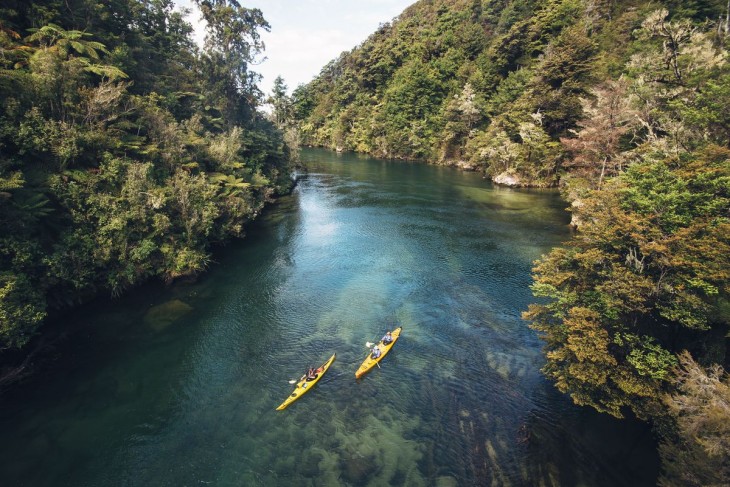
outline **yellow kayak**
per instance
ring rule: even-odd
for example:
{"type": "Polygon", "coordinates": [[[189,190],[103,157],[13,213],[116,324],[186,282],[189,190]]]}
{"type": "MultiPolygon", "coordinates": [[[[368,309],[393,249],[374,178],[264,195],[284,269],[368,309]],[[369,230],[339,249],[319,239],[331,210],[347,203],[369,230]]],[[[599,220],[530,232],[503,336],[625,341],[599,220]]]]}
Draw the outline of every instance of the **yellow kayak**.
{"type": "Polygon", "coordinates": [[[294,391],[290,395],[276,410],[283,410],[307,392],[319,381],[329,368],[334,361],[337,354],[333,354],[326,362],[315,371],[316,375],[314,379],[308,380],[303,376],[297,384],[294,391]]]}
{"type": "Polygon", "coordinates": [[[354,377],[359,378],[366,373],[380,362],[391,349],[399,337],[403,327],[399,327],[391,332],[393,339],[389,344],[385,344],[381,341],[377,345],[381,351],[380,356],[376,359],[372,358],[372,353],[368,354],[368,357],[364,361],[356,372],[354,377]]]}

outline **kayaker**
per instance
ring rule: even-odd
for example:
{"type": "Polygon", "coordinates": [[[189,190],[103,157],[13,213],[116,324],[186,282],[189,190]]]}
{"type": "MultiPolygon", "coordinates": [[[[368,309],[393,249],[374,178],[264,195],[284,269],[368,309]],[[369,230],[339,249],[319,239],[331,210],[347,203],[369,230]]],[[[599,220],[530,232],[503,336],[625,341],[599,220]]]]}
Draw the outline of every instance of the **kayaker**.
{"type": "Polygon", "coordinates": [[[381,350],[380,349],[377,345],[373,347],[371,351],[372,355],[372,358],[375,359],[379,358],[381,354],[381,350]]]}
{"type": "Polygon", "coordinates": [[[389,332],[388,330],[381,340],[383,343],[384,344],[389,344],[394,340],[390,331],[389,332]]]}
{"type": "Polygon", "coordinates": [[[306,376],[306,380],[309,381],[313,380],[315,379],[317,375],[313,367],[310,366],[307,372],[306,376]]]}

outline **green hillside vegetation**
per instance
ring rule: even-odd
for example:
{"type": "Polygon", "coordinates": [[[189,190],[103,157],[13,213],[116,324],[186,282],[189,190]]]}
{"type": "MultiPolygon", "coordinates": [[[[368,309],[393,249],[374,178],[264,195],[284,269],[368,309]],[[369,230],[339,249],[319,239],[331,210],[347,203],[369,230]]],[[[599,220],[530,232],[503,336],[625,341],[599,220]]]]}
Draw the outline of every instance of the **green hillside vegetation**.
{"type": "Polygon", "coordinates": [[[102,293],[118,294],[152,276],[167,280],[199,273],[209,262],[210,245],[245,234],[245,226],[273,196],[291,187],[289,152],[279,131],[255,111],[261,95],[247,66],[262,48],[257,32],[268,27],[260,12],[221,1],[197,1],[208,22],[206,47],[198,50],[191,37],[192,29],[170,0],[62,0],[6,0],[0,8],[0,268],[0,351],[25,346],[47,314],[102,293]]]}
{"type": "MultiPolygon", "coordinates": [[[[385,23],[361,45],[330,62],[312,82],[297,88],[289,101],[293,119],[299,126],[303,143],[388,158],[423,159],[433,163],[454,164],[473,168],[517,185],[556,186],[570,162],[560,138],[573,137],[603,82],[616,81],[623,75],[635,79],[658,74],[668,54],[660,49],[667,36],[660,28],[640,34],[646,16],[662,7],[660,3],[565,0],[539,2],[496,0],[437,0],[416,2],[390,23],[385,23]]],[[[684,55],[701,48],[696,33],[714,34],[718,25],[703,22],[724,12],[724,0],[701,2],[663,2],[673,16],[691,22],[695,31],[690,46],[678,46],[684,55]]],[[[710,68],[697,58],[690,69],[710,68]]],[[[628,134],[615,143],[632,144],[628,134]]],[[[716,35],[712,49],[721,49],[716,35]]]]}
{"type": "Polygon", "coordinates": [[[730,481],[730,379],[722,367],[730,366],[730,304],[727,286],[730,270],[730,3],[723,1],[628,1],[422,0],[382,27],[361,45],[328,64],[314,81],[295,90],[287,105],[290,123],[299,127],[302,143],[393,158],[415,159],[476,169],[502,185],[559,186],[573,212],[574,238],[536,263],[533,291],[540,300],[524,316],[546,341],[544,373],[577,403],[617,417],[629,414],[652,421],[662,439],[663,485],[727,485],[730,481]]]}

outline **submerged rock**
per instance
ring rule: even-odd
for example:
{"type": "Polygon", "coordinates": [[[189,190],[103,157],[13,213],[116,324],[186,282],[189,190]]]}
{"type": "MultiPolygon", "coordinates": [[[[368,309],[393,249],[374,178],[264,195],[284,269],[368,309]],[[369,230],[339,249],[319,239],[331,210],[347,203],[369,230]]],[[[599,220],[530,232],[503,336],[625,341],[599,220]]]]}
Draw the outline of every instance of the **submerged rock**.
{"type": "Polygon", "coordinates": [[[165,303],[150,308],[146,313],[144,317],[144,322],[149,326],[156,331],[162,331],[175,321],[179,319],[186,314],[193,310],[193,307],[178,299],[174,299],[165,303]]]}
{"type": "Polygon", "coordinates": [[[457,480],[455,478],[448,476],[441,476],[437,478],[435,483],[436,487],[456,487],[459,485],[457,480]]]}
{"type": "Polygon", "coordinates": [[[339,466],[342,472],[342,479],[349,483],[360,485],[366,483],[370,477],[376,474],[380,469],[374,455],[363,456],[358,454],[345,453],[341,457],[339,466]]]}
{"type": "Polygon", "coordinates": [[[310,478],[317,478],[320,474],[319,464],[324,458],[322,454],[318,452],[310,450],[306,450],[302,457],[302,462],[299,468],[300,473],[305,477],[310,478]]]}

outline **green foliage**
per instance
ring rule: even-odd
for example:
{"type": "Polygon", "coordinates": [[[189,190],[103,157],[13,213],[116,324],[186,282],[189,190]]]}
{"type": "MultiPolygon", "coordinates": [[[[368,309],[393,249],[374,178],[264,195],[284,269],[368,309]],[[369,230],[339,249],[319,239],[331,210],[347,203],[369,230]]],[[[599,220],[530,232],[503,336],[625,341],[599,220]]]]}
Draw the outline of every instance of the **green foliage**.
{"type": "MultiPolygon", "coordinates": [[[[690,389],[676,388],[676,366],[685,347],[705,360],[726,361],[724,341],[730,324],[727,312],[730,244],[730,162],[724,104],[725,92],[722,81],[727,77],[727,50],[708,28],[662,9],[646,11],[627,51],[633,53],[625,62],[621,79],[604,82],[590,90],[590,97],[580,98],[586,118],[577,122],[577,128],[561,140],[567,151],[565,195],[573,201],[574,222],[581,232],[562,249],[555,249],[536,264],[534,295],[549,298],[546,304],[532,305],[525,316],[546,340],[547,363],[544,369],[560,389],[571,394],[575,401],[620,417],[626,407],[638,415],[665,423],[664,417],[671,412],[659,399],[667,391],[679,402],[692,400],[690,389]],[[604,375],[589,375],[583,372],[599,357],[612,366],[604,375]],[[585,329],[590,326],[601,341],[584,340],[585,329]]],[[[712,471],[713,458],[691,446],[688,454],[666,453],[665,458],[697,465],[698,471],[712,471]]],[[[665,438],[672,447],[693,444],[682,426],[665,438]],[[670,437],[680,435],[677,444],[670,437]]],[[[667,464],[668,484],[686,476],[667,464]]]]}
{"type": "Polygon", "coordinates": [[[544,370],[563,390],[572,394],[577,401],[618,416],[622,416],[621,407],[629,407],[642,417],[657,415],[662,407],[657,401],[661,393],[669,389],[679,343],[700,343],[715,336],[709,331],[728,327],[727,318],[718,320],[717,308],[727,296],[726,284],[730,275],[730,221],[727,216],[730,205],[730,152],[716,148],[707,153],[695,154],[692,159],[678,165],[652,160],[634,164],[627,171],[611,181],[608,188],[590,192],[580,209],[582,223],[580,234],[563,249],[555,249],[537,265],[534,290],[536,295],[550,298],[550,303],[532,306],[526,316],[546,338],[548,362],[544,370]],[[616,363],[604,376],[582,379],[574,374],[588,356],[608,354],[616,363]],[[586,326],[587,314],[576,315],[575,309],[591,310],[590,321],[613,346],[593,350],[595,343],[575,341],[573,329],[579,330],[586,326]]]}
{"type": "Polygon", "coordinates": [[[107,49],[102,43],[93,41],[85,40],[84,37],[88,37],[92,34],[76,30],[66,30],[52,22],[40,28],[32,28],[27,30],[32,34],[25,39],[30,43],[38,43],[42,48],[60,52],[62,57],[67,58],[74,52],[79,55],[88,57],[95,60],[99,60],[100,56],[99,52],[108,53],[107,49]]]}
{"type": "Polygon", "coordinates": [[[0,11],[0,172],[0,287],[0,349],[21,347],[33,336],[48,309],[72,305],[103,291],[117,294],[153,276],[168,280],[199,272],[207,268],[211,244],[244,234],[244,227],[276,193],[289,189],[290,155],[282,134],[256,111],[261,96],[248,65],[262,48],[257,29],[269,28],[259,11],[230,6],[225,2],[201,2],[210,29],[206,48],[199,51],[191,39],[192,29],[170,0],[97,2],[93,7],[84,0],[70,0],[60,7],[57,1],[13,2],[13,9],[0,11]]]}
{"type": "Polygon", "coordinates": [[[513,144],[524,143],[519,134],[534,113],[542,114],[540,130],[550,139],[527,137],[532,145],[518,150],[522,155],[511,158],[517,163],[505,169],[527,184],[545,186],[557,184],[559,163],[558,137],[574,126],[581,113],[578,98],[585,90],[595,53],[594,42],[589,39],[581,22],[583,3],[576,0],[556,0],[535,6],[520,2],[477,2],[466,0],[439,0],[432,2],[420,2],[408,9],[391,24],[384,25],[363,44],[326,66],[315,80],[295,92],[294,113],[305,143],[341,150],[355,150],[385,157],[419,159],[447,164],[467,160],[494,177],[504,172],[504,159],[498,161],[485,158],[494,135],[503,132],[513,144]],[[464,109],[464,90],[470,90],[468,111],[464,109]],[[547,160],[541,160],[538,154],[545,152],[547,160]]]}
{"type": "Polygon", "coordinates": [[[2,343],[2,349],[22,347],[31,338],[33,333],[40,325],[45,316],[44,296],[31,283],[26,275],[3,272],[0,275],[0,343],[2,343]]]}
{"type": "Polygon", "coordinates": [[[523,68],[509,73],[499,84],[489,99],[487,106],[487,110],[490,116],[494,117],[507,111],[510,105],[518,99],[522,93],[524,93],[529,82],[535,76],[529,69],[523,68]]]}

